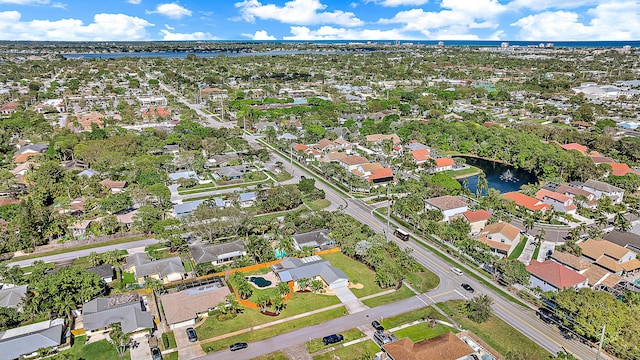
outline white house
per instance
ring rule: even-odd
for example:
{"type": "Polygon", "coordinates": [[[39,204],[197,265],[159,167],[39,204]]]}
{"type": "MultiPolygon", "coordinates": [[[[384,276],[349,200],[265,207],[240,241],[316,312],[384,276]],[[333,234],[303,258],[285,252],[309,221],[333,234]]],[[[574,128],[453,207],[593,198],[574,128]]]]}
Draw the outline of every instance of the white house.
{"type": "Polygon", "coordinates": [[[543,291],[556,291],[572,287],[575,288],[579,288],[588,287],[588,278],[583,275],[564,266],[554,261],[550,260],[543,262],[539,262],[533,259],[526,269],[530,274],[530,287],[533,288],[539,287],[543,291]]]}
{"type": "Polygon", "coordinates": [[[457,196],[453,196],[445,195],[447,196],[442,196],[425,200],[425,210],[438,210],[442,212],[443,216],[443,221],[448,221],[457,216],[462,214],[468,210],[468,205],[461,197],[457,196]]]}
{"type": "Polygon", "coordinates": [[[585,182],[581,188],[592,193],[595,194],[596,198],[599,199],[603,196],[607,196],[612,200],[614,204],[618,204],[622,203],[623,198],[624,194],[624,190],[618,187],[599,181],[590,179],[585,182]]]}

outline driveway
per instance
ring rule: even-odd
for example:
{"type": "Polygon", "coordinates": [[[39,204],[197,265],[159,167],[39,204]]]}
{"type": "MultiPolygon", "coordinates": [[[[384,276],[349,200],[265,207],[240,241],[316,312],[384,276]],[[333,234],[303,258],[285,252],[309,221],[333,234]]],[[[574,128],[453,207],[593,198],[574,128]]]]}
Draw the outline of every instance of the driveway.
{"type": "Polygon", "coordinates": [[[190,360],[202,356],[206,355],[201,346],[199,341],[195,342],[190,342],[186,333],[187,326],[183,327],[178,327],[174,329],[174,334],[178,350],[178,360],[190,360]]]}
{"type": "Polygon", "coordinates": [[[131,360],[147,360],[151,359],[151,352],[149,344],[148,339],[144,334],[140,334],[132,338],[132,342],[138,344],[134,347],[130,347],[130,354],[131,360]]]}
{"type": "Polygon", "coordinates": [[[345,306],[350,315],[351,314],[366,310],[368,307],[361,302],[352,292],[348,287],[339,287],[332,290],[335,294],[345,306]]]}

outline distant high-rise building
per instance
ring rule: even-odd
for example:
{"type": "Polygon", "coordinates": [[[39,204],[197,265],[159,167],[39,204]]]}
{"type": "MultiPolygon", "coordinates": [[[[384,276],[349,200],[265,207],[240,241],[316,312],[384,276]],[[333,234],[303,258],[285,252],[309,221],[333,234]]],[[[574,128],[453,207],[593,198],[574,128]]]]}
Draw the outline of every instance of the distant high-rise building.
{"type": "Polygon", "coordinates": [[[509,47],[509,43],[507,42],[502,42],[501,44],[501,48],[505,48],[509,47]]]}
{"type": "Polygon", "coordinates": [[[439,47],[443,47],[444,45],[444,41],[438,41],[438,45],[439,47]]]}

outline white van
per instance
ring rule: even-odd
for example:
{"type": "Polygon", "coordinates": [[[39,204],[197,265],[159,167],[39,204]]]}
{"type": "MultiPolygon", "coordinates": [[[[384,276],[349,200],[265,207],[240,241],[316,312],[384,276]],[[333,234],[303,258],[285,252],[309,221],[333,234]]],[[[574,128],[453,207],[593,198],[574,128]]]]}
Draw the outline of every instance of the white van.
{"type": "Polygon", "coordinates": [[[458,269],[460,268],[453,267],[452,269],[451,267],[451,272],[455,274],[455,275],[462,276],[463,274],[462,270],[458,269]]]}

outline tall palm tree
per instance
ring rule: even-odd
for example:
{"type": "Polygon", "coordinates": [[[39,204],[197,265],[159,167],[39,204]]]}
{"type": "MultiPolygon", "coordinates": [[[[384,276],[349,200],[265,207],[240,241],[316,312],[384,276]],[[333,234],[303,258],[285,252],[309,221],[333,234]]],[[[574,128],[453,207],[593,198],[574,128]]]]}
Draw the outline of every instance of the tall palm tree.
{"type": "Polygon", "coordinates": [[[476,196],[476,198],[480,198],[483,192],[484,191],[488,189],[488,182],[486,178],[486,174],[482,171],[481,173],[477,175],[476,196]]]}
{"type": "Polygon", "coordinates": [[[546,231],[544,228],[540,228],[537,233],[535,237],[536,244],[540,244],[543,240],[544,241],[546,235],[546,231]]]}
{"type": "Polygon", "coordinates": [[[532,217],[531,216],[527,216],[524,220],[523,223],[525,230],[525,232],[528,232],[534,228],[535,223],[535,219],[532,217]]]}

